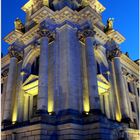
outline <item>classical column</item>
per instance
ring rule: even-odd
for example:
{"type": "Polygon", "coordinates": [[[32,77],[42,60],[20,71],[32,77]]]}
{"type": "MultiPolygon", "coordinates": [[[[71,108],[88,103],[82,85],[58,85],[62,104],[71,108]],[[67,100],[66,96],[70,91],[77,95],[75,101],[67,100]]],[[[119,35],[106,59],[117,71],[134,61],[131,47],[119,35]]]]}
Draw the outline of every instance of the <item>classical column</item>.
{"type": "Polygon", "coordinates": [[[110,58],[112,59],[114,66],[114,72],[116,77],[116,81],[117,93],[119,98],[119,102],[121,110],[122,117],[122,121],[127,122],[129,121],[129,111],[126,94],[125,88],[124,81],[122,73],[122,66],[120,60],[121,53],[119,49],[117,48],[113,50],[110,53],[110,58]]]}
{"type": "Polygon", "coordinates": [[[109,96],[110,110],[111,119],[113,119],[114,121],[115,117],[115,113],[117,109],[118,110],[117,100],[116,96],[116,92],[114,80],[115,80],[114,77],[112,62],[108,61],[109,67],[110,72],[108,74],[109,80],[111,84],[109,85],[111,85],[110,90],[109,96]]]}
{"type": "Polygon", "coordinates": [[[25,73],[23,70],[20,74],[20,78],[19,81],[20,79],[19,84],[19,88],[18,93],[19,91],[18,96],[18,100],[17,98],[18,105],[17,109],[18,107],[18,111],[16,112],[18,112],[17,116],[17,120],[18,122],[22,122],[23,120],[24,113],[23,115],[24,109],[24,92],[22,88],[23,81],[25,73]]]}
{"type": "Polygon", "coordinates": [[[105,93],[104,97],[105,101],[105,113],[108,119],[109,117],[110,119],[110,112],[109,99],[109,94],[111,93],[105,93]]]}
{"type": "Polygon", "coordinates": [[[40,28],[39,35],[41,36],[40,43],[40,54],[39,71],[39,81],[38,92],[38,96],[37,107],[38,113],[47,113],[48,111],[48,44],[50,32],[46,29],[45,28],[43,29],[40,28]]]}
{"type": "Polygon", "coordinates": [[[88,81],[89,95],[90,105],[90,109],[91,111],[96,110],[96,111],[98,110],[99,112],[100,108],[100,103],[98,91],[97,78],[96,66],[96,62],[94,53],[95,39],[95,33],[92,29],[89,29],[85,30],[83,34],[84,34],[85,38],[86,55],[87,67],[88,81]]]}
{"type": "Polygon", "coordinates": [[[9,53],[10,57],[11,57],[10,59],[9,70],[7,83],[6,92],[5,105],[4,110],[4,114],[3,123],[11,123],[12,121],[12,113],[14,104],[13,102],[14,94],[16,90],[16,85],[15,87],[16,82],[17,72],[17,64],[19,59],[20,61],[21,57],[21,56],[17,50],[12,46],[11,48],[10,46],[9,53]]]}

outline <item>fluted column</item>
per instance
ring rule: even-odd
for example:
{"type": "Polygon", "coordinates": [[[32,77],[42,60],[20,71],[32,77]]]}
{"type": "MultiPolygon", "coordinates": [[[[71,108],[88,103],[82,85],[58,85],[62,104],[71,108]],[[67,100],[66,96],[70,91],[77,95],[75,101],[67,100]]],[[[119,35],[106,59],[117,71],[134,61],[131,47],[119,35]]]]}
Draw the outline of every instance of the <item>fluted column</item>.
{"type": "Polygon", "coordinates": [[[114,71],[116,78],[116,85],[119,102],[122,116],[122,121],[128,122],[129,120],[129,111],[127,97],[125,89],[124,81],[122,73],[122,66],[120,60],[121,53],[119,49],[117,48],[115,49],[111,52],[110,50],[110,56],[109,56],[110,58],[113,62],[114,67],[114,71]]]}
{"type": "Polygon", "coordinates": [[[16,91],[16,85],[15,87],[16,82],[17,72],[17,68],[18,60],[22,59],[21,58],[21,56],[17,50],[12,46],[11,46],[9,50],[9,54],[11,58],[10,59],[9,70],[7,83],[6,92],[5,104],[4,109],[4,116],[3,121],[6,125],[6,123],[11,123],[12,121],[12,114],[14,103],[13,104],[14,98],[14,94],[16,91]]]}
{"type": "Polygon", "coordinates": [[[86,55],[87,66],[88,80],[89,96],[90,103],[90,107],[91,111],[94,110],[94,111],[96,110],[100,110],[100,104],[98,91],[97,78],[96,66],[96,62],[94,52],[95,40],[94,35],[95,37],[95,32],[91,29],[87,29],[89,30],[85,30],[83,34],[84,34],[85,38],[86,55]]]}
{"type": "Polygon", "coordinates": [[[48,45],[50,33],[47,29],[41,27],[39,32],[40,38],[41,36],[40,41],[40,55],[39,72],[39,81],[38,92],[38,96],[37,107],[38,113],[47,113],[48,111],[48,45]]]}

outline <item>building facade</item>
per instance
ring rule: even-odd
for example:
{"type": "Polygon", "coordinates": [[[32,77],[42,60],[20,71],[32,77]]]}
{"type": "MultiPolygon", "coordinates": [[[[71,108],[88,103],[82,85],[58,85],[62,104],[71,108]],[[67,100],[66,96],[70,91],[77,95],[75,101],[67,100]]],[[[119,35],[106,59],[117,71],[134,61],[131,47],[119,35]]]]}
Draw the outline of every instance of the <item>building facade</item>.
{"type": "Polygon", "coordinates": [[[3,39],[9,44],[9,52],[6,56],[2,58],[1,89],[1,102],[2,140],[65,140],[63,139],[79,140],[138,140],[140,135],[139,126],[139,78],[139,61],[132,61],[127,54],[122,53],[119,46],[125,39],[120,33],[113,28],[113,19],[109,18],[106,25],[103,24],[101,14],[106,8],[97,0],[49,0],[30,0],[21,8],[26,14],[26,23],[24,24],[17,18],[14,23],[16,28],[3,39]]]}

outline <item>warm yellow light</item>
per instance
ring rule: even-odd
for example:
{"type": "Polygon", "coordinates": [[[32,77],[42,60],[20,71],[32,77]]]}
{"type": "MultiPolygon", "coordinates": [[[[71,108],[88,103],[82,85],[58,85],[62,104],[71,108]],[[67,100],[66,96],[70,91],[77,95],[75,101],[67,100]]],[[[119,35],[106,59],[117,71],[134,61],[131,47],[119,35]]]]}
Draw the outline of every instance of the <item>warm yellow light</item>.
{"type": "Polygon", "coordinates": [[[33,1],[32,0],[28,0],[30,1],[26,3],[22,8],[22,10],[26,12],[26,10],[28,10],[32,7],[33,3],[33,1]]]}
{"type": "Polygon", "coordinates": [[[48,100],[48,112],[51,113],[54,111],[54,104],[53,100],[49,99],[48,100]]]}
{"type": "Polygon", "coordinates": [[[84,110],[86,113],[90,111],[89,98],[87,97],[86,96],[83,102],[84,102],[84,110]]]}
{"type": "Polygon", "coordinates": [[[118,112],[116,112],[116,120],[120,122],[122,117],[121,118],[121,114],[118,112]]]}
{"type": "Polygon", "coordinates": [[[16,108],[14,108],[12,116],[12,124],[15,124],[17,120],[17,112],[16,108]]]}
{"type": "Polygon", "coordinates": [[[37,95],[38,93],[38,80],[35,81],[23,86],[23,90],[27,93],[33,95],[37,95]]]}

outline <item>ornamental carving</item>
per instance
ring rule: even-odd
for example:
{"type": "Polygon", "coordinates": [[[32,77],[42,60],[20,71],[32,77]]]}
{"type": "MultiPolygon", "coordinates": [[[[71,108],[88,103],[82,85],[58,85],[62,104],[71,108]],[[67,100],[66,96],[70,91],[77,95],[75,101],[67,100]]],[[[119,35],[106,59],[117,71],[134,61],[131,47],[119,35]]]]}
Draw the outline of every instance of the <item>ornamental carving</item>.
{"type": "Polygon", "coordinates": [[[116,57],[120,57],[122,53],[119,48],[116,48],[112,50],[108,50],[106,53],[108,60],[111,60],[116,57]]]}
{"type": "Polygon", "coordinates": [[[23,51],[19,50],[21,51],[17,50],[14,46],[12,46],[9,48],[9,52],[8,52],[10,56],[11,57],[15,57],[19,60],[18,61],[22,60],[23,56],[23,51]]]}
{"type": "Polygon", "coordinates": [[[93,29],[87,29],[83,31],[84,38],[85,36],[86,38],[89,37],[94,37],[96,33],[93,29]]]}
{"type": "Polygon", "coordinates": [[[85,42],[85,38],[90,37],[94,37],[96,33],[93,29],[86,29],[82,31],[78,31],[78,38],[81,42],[85,42]]]}
{"type": "Polygon", "coordinates": [[[45,28],[40,27],[38,32],[37,32],[40,37],[48,37],[49,41],[50,42],[54,40],[55,36],[54,32],[52,32],[49,30],[45,28]]]}
{"type": "Polygon", "coordinates": [[[8,76],[9,69],[5,69],[1,74],[2,78],[4,78],[8,76]]]}

